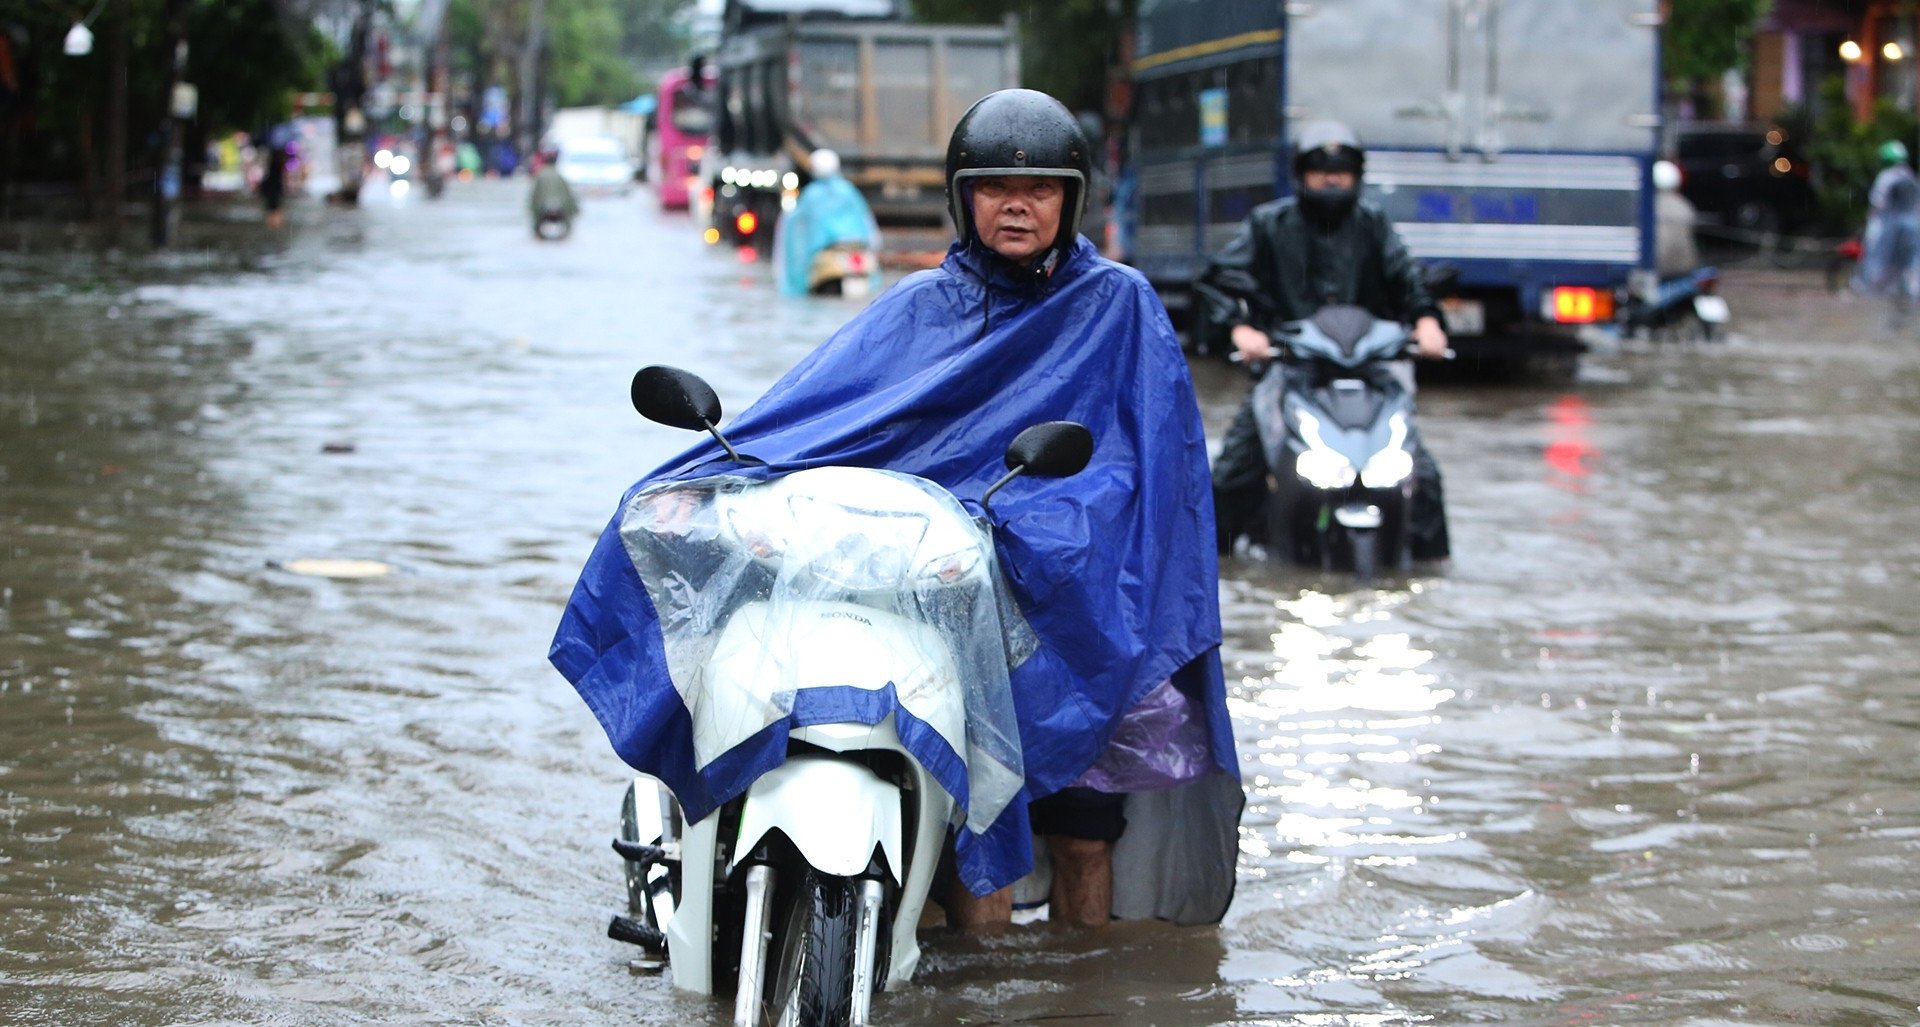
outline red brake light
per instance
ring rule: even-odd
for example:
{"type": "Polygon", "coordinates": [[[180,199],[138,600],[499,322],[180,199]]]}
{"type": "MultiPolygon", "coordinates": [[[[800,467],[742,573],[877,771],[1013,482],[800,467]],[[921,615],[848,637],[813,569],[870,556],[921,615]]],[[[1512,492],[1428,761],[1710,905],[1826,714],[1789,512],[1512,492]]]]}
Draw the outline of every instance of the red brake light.
{"type": "Polygon", "coordinates": [[[1563,286],[1552,289],[1549,301],[1549,309],[1552,320],[1559,323],[1574,324],[1589,324],[1613,320],[1614,312],[1614,301],[1610,292],[1590,287],[1569,287],[1563,286]]]}

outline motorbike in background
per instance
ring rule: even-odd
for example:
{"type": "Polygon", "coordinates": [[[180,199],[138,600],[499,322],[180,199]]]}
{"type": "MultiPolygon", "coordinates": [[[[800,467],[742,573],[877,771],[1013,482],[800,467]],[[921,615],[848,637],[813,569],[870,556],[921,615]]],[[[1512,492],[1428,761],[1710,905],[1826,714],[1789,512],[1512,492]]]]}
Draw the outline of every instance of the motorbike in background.
{"type": "Polygon", "coordinates": [[[1702,267],[1688,274],[1662,280],[1654,286],[1649,295],[1635,295],[1629,298],[1622,327],[1627,335],[1643,333],[1656,340],[1697,338],[1710,342],[1730,319],[1730,309],[1724,297],[1718,295],[1719,272],[1713,267],[1702,267]]]}
{"type": "MultiPolygon", "coordinates": [[[[1024,778],[1006,656],[1002,598],[991,531],[934,482],[890,471],[822,465],[768,478],[745,473],[657,483],[637,491],[622,510],[621,535],[657,610],[676,691],[687,709],[698,768],[727,767],[737,795],[692,820],[665,783],[642,773],[628,785],[615,849],[625,862],[629,914],[613,918],[608,933],[663,958],[677,988],[708,994],[732,992],[735,1025],[852,1025],[869,1023],[873,994],[909,981],[921,956],[915,935],[950,830],[984,830],[1016,797],[1024,778]],[[784,722],[772,769],[752,770],[729,764],[784,722]]],[[[706,383],[685,371],[651,366],[634,377],[633,403],[644,416],[670,426],[711,432],[743,470],[758,463],[734,451],[718,430],[720,403],[706,383]]],[[[1019,474],[1058,478],[1080,472],[1092,457],[1093,438],[1081,424],[1051,421],[1020,432],[1006,453],[1007,474],[980,496],[981,506],[1019,474]]]]}
{"type": "Polygon", "coordinates": [[[1269,471],[1264,540],[1270,556],[1330,571],[1349,571],[1365,583],[1383,572],[1404,572],[1412,563],[1410,524],[1418,444],[1410,369],[1403,361],[1412,353],[1409,328],[1354,306],[1330,306],[1303,320],[1286,323],[1273,334],[1279,365],[1264,371],[1253,395],[1254,413],[1269,471]]]}
{"type": "Polygon", "coordinates": [[[875,253],[865,241],[846,241],[819,250],[813,257],[808,274],[808,293],[815,295],[844,296],[850,298],[864,298],[872,291],[879,267],[875,253]]]}
{"type": "Polygon", "coordinates": [[[548,209],[540,213],[534,220],[533,230],[535,237],[543,241],[558,241],[566,239],[570,235],[573,219],[562,209],[548,209]]]}

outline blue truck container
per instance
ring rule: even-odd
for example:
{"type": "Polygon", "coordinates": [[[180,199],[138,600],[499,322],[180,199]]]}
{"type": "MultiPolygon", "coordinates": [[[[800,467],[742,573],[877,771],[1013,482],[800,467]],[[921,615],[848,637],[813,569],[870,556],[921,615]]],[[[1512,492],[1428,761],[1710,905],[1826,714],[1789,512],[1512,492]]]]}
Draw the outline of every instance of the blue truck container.
{"type": "Polygon", "coordinates": [[[1649,172],[1660,142],[1659,0],[1263,0],[1141,0],[1135,38],[1128,258],[1153,281],[1176,311],[1188,301],[1190,282],[1256,204],[1290,193],[1290,133],[1313,120],[1334,119],[1350,125],[1367,149],[1366,198],[1386,210],[1416,258],[1460,273],[1443,306],[1456,349],[1498,356],[1579,352],[1578,326],[1612,321],[1630,294],[1653,287],[1653,207],[1649,172]]]}

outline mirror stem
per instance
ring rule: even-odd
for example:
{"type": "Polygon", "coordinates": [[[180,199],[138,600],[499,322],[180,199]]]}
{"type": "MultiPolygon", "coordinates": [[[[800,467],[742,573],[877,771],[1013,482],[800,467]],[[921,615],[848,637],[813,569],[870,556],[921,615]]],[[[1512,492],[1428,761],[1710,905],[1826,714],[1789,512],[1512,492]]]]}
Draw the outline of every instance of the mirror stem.
{"type": "Polygon", "coordinates": [[[999,490],[1025,471],[1025,465],[1019,465],[1010,470],[990,486],[981,497],[980,501],[983,511],[990,512],[989,500],[999,490]]]}
{"type": "Polygon", "coordinates": [[[740,455],[716,427],[702,417],[702,422],[710,433],[723,447],[733,462],[738,463],[743,462],[740,455]]]}

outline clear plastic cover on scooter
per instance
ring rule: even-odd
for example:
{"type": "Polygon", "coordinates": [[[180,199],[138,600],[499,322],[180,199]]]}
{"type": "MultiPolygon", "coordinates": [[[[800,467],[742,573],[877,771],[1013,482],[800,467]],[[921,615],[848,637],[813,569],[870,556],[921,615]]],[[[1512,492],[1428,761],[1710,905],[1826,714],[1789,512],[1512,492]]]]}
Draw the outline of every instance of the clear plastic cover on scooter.
{"type": "Polygon", "coordinates": [[[703,773],[729,751],[778,723],[875,722],[896,713],[902,741],[965,810],[965,824],[977,833],[991,825],[1023,784],[1024,770],[1008,669],[1031,647],[1031,633],[1001,587],[991,536],[949,493],[927,480],[893,471],[821,466],[768,480],[728,475],[656,484],[633,494],[620,515],[620,537],[657,611],[672,682],[692,718],[696,765],[703,773]]]}

